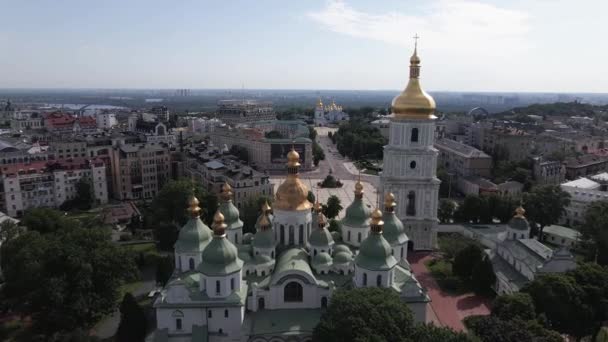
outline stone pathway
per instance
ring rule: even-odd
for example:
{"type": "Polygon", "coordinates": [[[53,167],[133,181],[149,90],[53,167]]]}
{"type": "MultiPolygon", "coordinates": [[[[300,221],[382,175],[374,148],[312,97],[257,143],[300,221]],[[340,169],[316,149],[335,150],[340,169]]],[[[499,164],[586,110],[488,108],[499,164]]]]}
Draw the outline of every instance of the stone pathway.
{"type": "Polygon", "coordinates": [[[467,317],[473,315],[488,315],[490,312],[490,300],[484,297],[471,293],[460,295],[453,295],[442,291],[424,263],[434,258],[432,254],[428,252],[419,252],[417,253],[411,253],[408,257],[411,267],[416,277],[427,290],[432,301],[430,311],[427,315],[431,321],[440,325],[449,327],[457,331],[464,331],[466,330],[462,320],[467,317]]]}

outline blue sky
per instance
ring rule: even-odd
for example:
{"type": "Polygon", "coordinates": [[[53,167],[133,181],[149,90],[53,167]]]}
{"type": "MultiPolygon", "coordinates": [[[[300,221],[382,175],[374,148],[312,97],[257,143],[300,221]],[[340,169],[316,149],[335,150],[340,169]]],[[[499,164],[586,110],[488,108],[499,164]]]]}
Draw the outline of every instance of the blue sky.
{"type": "Polygon", "coordinates": [[[59,0],[0,0],[3,15],[0,21],[0,87],[109,88],[240,88],[243,83],[248,88],[326,89],[400,89],[406,84],[408,62],[413,46],[412,35],[419,33],[423,83],[428,90],[471,91],[517,91],[606,92],[608,88],[608,49],[603,42],[608,34],[605,16],[608,11],[608,0],[519,0],[503,1],[435,0],[401,1],[311,0],[304,1],[272,0],[251,1],[59,0]]]}

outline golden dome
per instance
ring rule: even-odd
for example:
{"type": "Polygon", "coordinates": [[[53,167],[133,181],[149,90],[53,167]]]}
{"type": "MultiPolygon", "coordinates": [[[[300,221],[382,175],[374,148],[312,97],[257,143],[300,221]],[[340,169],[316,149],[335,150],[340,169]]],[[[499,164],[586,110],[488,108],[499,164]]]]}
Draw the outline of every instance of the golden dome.
{"type": "Polygon", "coordinates": [[[261,208],[262,212],[262,213],[266,213],[272,210],[272,209],[269,204],[267,200],[266,200],[262,206],[261,208]]]}
{"type": "Polygon", "coordinates": [[[396,206],[394,193],[393,194],[389,192],[385,196],[385,200],[384,205],[385,203],[385,208],[393,208],[396,206]]]}
{"type": "Polygon", "coordinates": [[[315,212],[320,213],[322,210],[322,206],[319,201],[318,199],[317,199],[314,205],[314,208],[315,212]]]}
{"type": "Polygon", "coordinates": [[[199,200],[193,195],[189,198],[188,203],[188,211],[192,217],[196,217],[200,215],[201,208],[199,206],[199,200]]]}
{"type": "Polygon", "coordinates": [[[377,208],[372,212],[371,216],[371,220],[370,225],[374,226],[378,226],[383,225],[382,216],[383,216],[381,211],[377,208]]]}
{"type": "Polygon", "coordinates": [[[318,215],[318,220],[317,220],[319,227],[324,227],[326,223],[326,219],[325,215],[321,212],[319,212],[318,215]]]}
{"type": "Polygon", "coordinates": [[[232,193],[232,188],[226,181],[222,186],[220,196],[222,200],[227,201],[232,199],[233,191],[232,193]]]}
{"type": "Polygon", "coordinates": [[[323,107],[323,103],[320,97],[318,98],[317,107],[323,107]]]}
{"type": "Polygon", "coordinates": [[[263,214],[261,220],[260,218],[259,224],[261,228],[266,228],[270,226],[270,222],[268,217],[267,214],[263,214]]]}
{"type": "Polygon", "coordinates": [[[419,79],[420,69],[420,59],[417,54],[417,49],[416,47],[414,53],[410,59],[410,77],[406,88],[397,96],[393,100],[391,105],[394,118],[398,120],[401,119],[435,119],[434,113],[436,106],[434,99],[421,88],[419,79]]]}
{"type": "Polygon", "coordinates": [[[516,213],[515,217],[518,217],[523,218],[525,213],[525,210],[521,205],[515,209],[515,213],[516,213]]]}
{"type": "Polygon", "coordinates": [[[213,222],[212,227],[216,235],[223,235],[225,230],[227,226],[224,222],[224,216],[218,209],[215,214],[213,218],[213,222]]]}
{"type": "Polygon", "coordinates": [[[302,210],[306,209],[310,210],[313,204],[308,201],[308,187],[301,181],[297,175],[289,174],[285,181],[278,187],[276,194],[275,208],[282,210],[302,210]]]}
{"type": "Polygon", "coordinates": [[[288,163],[288,167],[299,167],[300,165],[299,161],[300,157],[298,152],[292,147],[291,151],[287,154],[288,163]]]}
{"type": "Polygon", "coordinates": [[[360,180],[358,180],[355,185],[355,193],[358,194],[362,194],[363,192],[363,186],[360,180]]]}

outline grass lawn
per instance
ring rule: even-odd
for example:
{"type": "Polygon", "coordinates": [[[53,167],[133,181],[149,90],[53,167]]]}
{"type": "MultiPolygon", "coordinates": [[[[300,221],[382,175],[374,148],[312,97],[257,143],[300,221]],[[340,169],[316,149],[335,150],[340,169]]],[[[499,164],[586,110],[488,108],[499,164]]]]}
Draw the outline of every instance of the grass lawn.
{"type": "Polygon", "coordinates": [[[473,292],[470,284],[466,281],[452,274],[452,264],[449,260],[442,258],[429,260],[425,264],[431,273],[431,274],[443,291],[451,294],[458,295],[473,292]]]}

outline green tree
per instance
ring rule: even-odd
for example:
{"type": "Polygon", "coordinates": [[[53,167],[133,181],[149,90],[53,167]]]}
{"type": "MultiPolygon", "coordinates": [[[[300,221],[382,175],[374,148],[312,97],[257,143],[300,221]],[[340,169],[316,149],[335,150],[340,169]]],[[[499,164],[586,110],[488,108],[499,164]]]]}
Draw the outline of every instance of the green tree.
{"type": "Polygon", "coordinates": [[[9,220],[6,220],[0,224],[0,241],[3,243],[11,240],[17,237],[24,232],[23,228],[15,223],[9,220]]]}
{"type": "Polygon", "coordinates": [[[315,166],[319,166],[318,165],[321,160],[325,160],[325,155],[324,151],[319,144],[315,141],[313,141],[313,151],[312,149],[313,155],[313,162],[315,166]]]}
{"type": "Polygon", "coordinates": [[[343,208],[341,205],[341,201],[340,200],[337,196],[333,195],[328,198],[327,205],[323,205],[323,212],[325,216],[329,219],[332,219],[336,217],[340,212],[343,208]]]}
{"type": "Polygon", "coordinates": [[[537,313],[544,313],[550,325],[556,330],[560,332],[570,334],[579,338],[592,333],[594,325],[592,308],[585,301],[585,294],[583,289],[576,283],[575,279],[563,274],[547,274],[539,277],[522,289],[523,292],[529,293],[533,300],[537,313]]]}
{"type": "Polygon", "coordinates": [[[534,320],[530,321],[525,321],[517,319],[509,320],[502,320],[494,316],[470,316],[465,319],[465,323],[468,329],[482,342],[521,342],[525,341],[546,342],[563,342],[563,338],[556,332],[547,329],[534,320]]]}
{"type": "Polygon", "coordinates": [[[28,228],[28,230],[37,231],[43,234],[58,231],[65,228],[76,226],[78,223],[74,220],[67,217],[62,212],[48,208],[33,208],[26,211],[24,216],[21,221],[21,224],[28,228]]]}
{"type": "Polygon", "coordinates": [[[586,254],[587,260],[595,260],[602,265],[608,265],[608,201],[597,201],[591,203],[586,210],[583,223],[580,227],[582,249],[586,254]]]}
{"type": "Polygon", "coordinates": [[[78,209],[83,210],[87,210],[92,208],[95,203],[95,199],[93,187],[90,180],[84,179],[86,178],[82,178],[75,184],[76,194],[74,199],[75,205],[78,209]]]}
{"type": "Polygon", "coordinates": [[[443,327],[438,327],[432,324],[421,324],[415,326],[413,330],[408,339],[408,341],[417,342],[435,342],[439,341],[444,342],[472,342],[474,341],[470,336],[465,333],[457,332],[449,328],[443,327]]]}
{"type": "Polygon", "coordinates": [[[487,217],[487,202],[484,197],[473,195],[467,195],[462,205],[460,206],[454,216],[465,222],[480,223],[487,217]]]}
{"type": "Polygon", "coordinates": [[[200,206],[202,210],[201,217],[207,224],[210,224],[213,216],[217,208],[217,198],[215,194],[204,191],[199,184],[189,179],[180,179],[178,180],[173,180],[164,185],[152,202],[150,211],[154,218],[155,223],[165,222],[174,223],[181,227],[189,218],[187,211],[187,202],[193,191],[200,202],[200,206]]]}
{"type": "Polygon", "coordinates": [[[456,211],[456,203],[449,199],[447,199],[443,198],[445,199],[440,199],[438,213],[439,219],[441,223],[450,223],[451,219],[453,219],[455,211],[456,211]]]}
{"type": "Polygon", "coordinates": [[[172,256],[159,257],[156,263],[156,282],[162,286],[165,286],[172,274],[174,269],[175,261],[172,256]]]}
{"type": "Polygon", "coordinates": [[[266,196],[260,196],[256,198],[250,198],[242,208],[240,211],[240,216],[243,223],[243,233],[255,233],[255,225],[261,213],[261,207],[267,200],[270,205],[272,203],[271,199],[266,196]]]}
{"type": "Polygon", "coordinates": [[[361,288],[350,290],[342,290],[335,292],[328,308],[323,314],[318,324],[313,331],[313,341],[326,342],[376,341],[403,341],[413,330],[413,319],[411,313],[406,304],[402,302],[396,292],[383,288],[361,288]]]}
{"type": "Polygon", "coordinates": [[[313,192],[312,191],[308,191],[307,198],[307,200],[311,203],[315,203],[316,199],[316,198],[313,192]]]}
{"type": "Polygon", "coordinates": [[[471,276],[472,283],[476,291],[483,293],[488,293],[492,291],[491,287],[495,284],[496,279],[492,264],[489,258],[485,256],[478,262],[473,266],[471,276]]]}
{"type": "Polygon", "coordinates": [[[147,331],[147,321],[145,313],[142,307],[137,302],[131,293],[126,293],[123,298],[120,308],[121,319],[115,335],[116,342],[143,342],[145,339],[147,331]]]}
{"type": "Polygon", "coordinates": [[[340,223],[335,219],[331,219],[329,222],[328,230],[331,232],[340,232],[341,228],[340,227],[340,223]]]}
{"type": "Polygon", "coordinates": [[[600,327],[608,318],[608,270],[605,266],[601,266],[595,263],[580,263],[577,268],[568,272],[567,275],[573,278],[582,289],[585,295],[584,302],[588,304],[592,309],[594,318],[595,326],[594,330],[600,327]]]}
{"type": "Polygon", "coordinates": [[[492,305],[492,315],[502,320],[508,320],[517,318],[526,321],[535,319],[536,315],[534,303],[532,297],[527,293],[520,292],[512,294],[499,296],[494,301],[492,305]]]}
{"type": "Polygon", "coordinates": [[[50,234],[43,235],[35,231],[27,232],[3,245],[1,251],[2,268],[6,279],[4,294],[12,301],[10,305],[26,314],[32,314],[38,328],[48,334],[60,331],[70,331],[76,328],[88,328],[102,316],[114,310],[119,294],[119,288],[125,281],[135,279],[137,272],[133,258],[128,252],[112,243],[109,231],[98,227],[93,229],[77,227],[67,227],[50,234]]]}
{"type": "Polygon", "coordinates": [[[455,256],[452,268],[454,274],[462,278],[468,279],[472,274],[473,270],[473,266],[481,262],[483,253],[481,249],[477,245],[471,244],[462,250],[455,256]]]}
{"type": "Polygon", "coordinates": [[[570,195],[558,186],[550,185],[536,187],[530,192],[524,194],[524,205],[527,211],[526,214],[529,220],[539,225],[538,238],[541,242],[543,238],[543,230],[545,226],[551,225],[557,223],[562,215],[565,213],[565,207],[569,205],[570,201],[570,195]]]}
{"type": "Polygon", "coordinates": [[[230,154],[235,156],[245,163],[249,163],[249,154],[247,148],[242,146],[236,145],[232,145],[232,146],[229,150],[230,154]]]}
{"type": "Polygon", "coordinates": [[[279,131],[273,130],[265,133],[265,138],[272,139],[283,139],[284,137],[279,131]]]}
{"type": "Polygon", "coordinates": [[[496,218],[502,223],[507,223],[513,216],[513,212],[518,204],[515,200],[510,197],[506,196],[506,197],[495,194],[490,194],[487,198],[488,211],[491,218],[496,218]]]}

